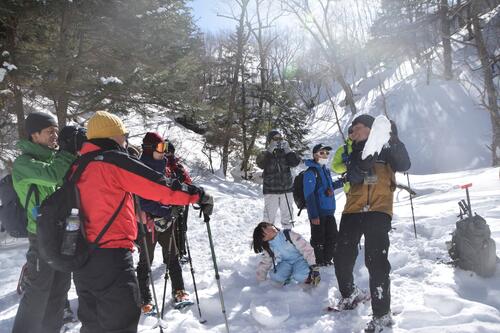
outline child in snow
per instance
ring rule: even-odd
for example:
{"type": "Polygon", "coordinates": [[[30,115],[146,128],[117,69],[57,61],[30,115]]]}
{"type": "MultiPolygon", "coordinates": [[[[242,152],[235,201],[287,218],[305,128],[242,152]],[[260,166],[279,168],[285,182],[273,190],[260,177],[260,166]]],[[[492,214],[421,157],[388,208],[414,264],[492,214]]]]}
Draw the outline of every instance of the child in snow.
{"type": "Polygon", "coordinates": [[[310,284],[316,286],[320,281],[319,269],[316,265],[316,260],[313,249],[309,243],[300,235],[292,230],[286,229],[282,231],[277,228],[272,224],[267,222],[262,222],[254,229],[252,247],[256,253],[263,253],[262,261],[258,264],[256,275],[258,281],[262,281],[266,280],[268,272],[271,280],[283,285],[292,279],[300,283],[310,284]]]}

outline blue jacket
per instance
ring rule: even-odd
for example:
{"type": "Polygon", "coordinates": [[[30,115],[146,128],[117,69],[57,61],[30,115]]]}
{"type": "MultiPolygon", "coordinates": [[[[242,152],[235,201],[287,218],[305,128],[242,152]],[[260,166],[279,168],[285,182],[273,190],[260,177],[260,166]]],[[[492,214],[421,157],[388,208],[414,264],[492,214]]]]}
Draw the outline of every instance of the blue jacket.
{"type": "Polygon", "coordinates": [[[339,184],[333,182],[330,171],[326,166],[322,166],[311,159],[305,161],[305,165],[310,168],[304,173],[303,181],[304,197],[306,201],[306,205],[309,219],[314,219],[323,216],[333,215],[336,208],[336,204],[334,190],[339,184]],[[318,186],[317,183],[317,177],[321,177],[321,180],[318,179],[318,186]],[[310,169],[315,168],[316,172],[310,169]],[[329,192],[329,197],[327,194],[329,192]]]}
{"type": "MultiPolygon", "coordinates": [[[[158,202],[153,201],[140,198],[141,208],[144,211],[155,217],[165,217],[168,221],[171,217],[171,206],[165,206],[158,202]]],[[[143,154],[140,160],[149,167],[165,176],[166,170],[167,161],[165,158],[161,160],[155,160],[151,157],[143,154]]]]}

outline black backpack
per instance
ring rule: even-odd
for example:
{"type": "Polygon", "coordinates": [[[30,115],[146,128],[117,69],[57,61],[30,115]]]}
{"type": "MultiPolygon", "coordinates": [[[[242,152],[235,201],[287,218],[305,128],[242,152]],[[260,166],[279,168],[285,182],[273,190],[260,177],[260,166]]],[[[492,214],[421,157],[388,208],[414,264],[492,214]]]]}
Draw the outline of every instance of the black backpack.
{"type": "Polygon", "coordinates": [[[88,243],[85,237],[84,223],[85,219],[81,210],[78,190],[76,186],[76,183],[88,164],[93,161],[101,161],[105,159],[105,155],[114,151],[101,152],[103,151],[96,151],[84,155],[76,160],[72,165],[65,178],[63,185],[43,201],[39,209],[39,214],[37,218],[37,236],[40,255],[53,269],[64,272],[69,272],[74,271],[82,267],[87,261],[90,255],[98,246],[99,242],[105,233],[109,228],[123,206],[126,196],[126,194],[122,200],[119,206],[113,214],[108,222],[98,235],[94,243],[88,243]],[[70,216],[72,208],[78,208],[80,216],[80,231],[76,246],[75,254],[71,256],[61,254],[61,248],[64,234],[66,227],[66,218],[70,216]],[[75,172],[71,171],[76,167],[75,172]]]}
{"type": "Polygon", "coordinates": [[[449,254],[455,265],[465,270],[471,270],[483,277],[488,277],[493,276],[496,270],[497,257],[496,256],[496,245],[494,241],[491,237],[490,229],[484,218],[476,214],[472,216],[472,211],[465,201],[459,202],[461,211],[460,215],[461,219],[456,222],[456,229],[452,234],[452,239],[449,243],[449,254]]]}
{"type": "Polygon", "coordinates": [[[315,174],[316,178],[316,187],[317,189],[319,185],[318,183],[321,183],[321,178],[318,173],[316,169],[317,168],[313,168],[309,167],[309,168],[302,171],[294,178],[293,185],[293,199],[299,210],[297,216],[300,216],[301,212],[306,206],[306,201],[304,195],[304,189],[303,182],[304,174],[307,170],[312,169],[315,174]],[[319,182],[318,181],[319,178],[319,182]]]}
{"type": "MultiPolygon", "coordinates": [[[[10,174],[0,179],[0,221],[3,229],[5,229],[11,237],[20,238],[27,237],[28,234],[27,229],[27,220],[26,211],[23,207],[14,189],[12,177],[10,174]]],[[[27,207],[32,194],[35,193],[36,205],[39,206],[39,194],[38,189],[35,184],[32,184],[28,191],[24,207],[27,207]]]]}

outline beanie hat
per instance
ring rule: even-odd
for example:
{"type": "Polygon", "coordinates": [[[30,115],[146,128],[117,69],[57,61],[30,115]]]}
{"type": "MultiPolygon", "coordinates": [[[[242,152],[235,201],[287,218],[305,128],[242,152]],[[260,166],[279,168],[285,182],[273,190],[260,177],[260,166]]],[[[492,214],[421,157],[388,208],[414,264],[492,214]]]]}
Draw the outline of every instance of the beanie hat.
{"type": "Polygon", "coordinates": [[[152,155],[154,150],[155,150],[158,143],[164,142],[163,138],[157,133],[153,132],[147,132],[143,140],[142,149],[143,147],[143,154],[150,155],[152,155]]]}
{"type": "Polygon", "coordinates": [[[354,119],[352,122],[352,126],[354,126],[359,123],[363,124],[364,125],[369,128],[371,128],[375,119],[374,118],[373,116],[366,114],[362,114],[354,119]]]}
{"type": "Polygon", "coordinates": [[[105,138],[127,134],[128,132],[123,123],[118,116],[112,114],[106,111],[97,111],[89,120],[87,126],[87,135],[88,139],[105,138]]]}
{"type": "Polygon", "coordinates": [[[25,129],[29,139],[33,133],[39,132],[44,129],[53,126],[58,126],[58,125],[55,119],[51,114],[40,112],[31,112],[27,117],[25,121],[25,129]]]}
{"type": "Polygon", "coordinates": [[[267,140],[268,142],[271,141],[272,138],[277,135],[281,135],[281,133],[277,130],[271,130],[267,135],[267,140]]]}

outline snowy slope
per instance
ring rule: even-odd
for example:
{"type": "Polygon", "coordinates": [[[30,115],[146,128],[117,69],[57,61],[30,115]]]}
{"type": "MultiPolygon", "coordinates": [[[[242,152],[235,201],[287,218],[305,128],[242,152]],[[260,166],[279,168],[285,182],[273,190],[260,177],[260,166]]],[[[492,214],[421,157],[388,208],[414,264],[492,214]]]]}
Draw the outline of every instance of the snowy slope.
{"type": "MultiPolygon", "coordinates": [[[[477,86],[482,89],[483,85],[477,52],[475,46],[452,42],[453,54],[454,81],[445,81],[439,76],[442,70],[440,61],[442,49],[438,47],[434,50],[433,71],[429,84],[426,83],[426,66],[415,65],[414,72],[408,61],[398,64],[388,64],[370,73],[368,77],[358,81],[353,88],[359,113],[366,113],[376,116],[384,113],[385,102],[388,117],[397,123],[401,139],[407,146],[412,158],[411,173],[424,174],[472,169],[491,165],[491,154],[487,146],[491,144],[492,130],[489,114],[481,104],[481,99],[477,86]],[[383,95],[380,90],[381,83],[383,95]]],[[[311,146],[318,142],[327,143],[337,147],[342,143],[329,101],[317,107],[316,114],[309,120],[311,146]]],[[[483,16],[485,40],[489,45],[491,54],[500,54],[500,45],[498,37],[500,33],[500,7],[483,16]]],[[[338,115],[344,132],[354,117],[337,104],[338,115]]],[[[465,30],[454,35],[455,39],[461,40],[465,30]]],[[[344,95],[342,91],[337,97],[337,101],[343,100],[344,95]]]]}
{"type": "MultiPolygon", "coordinates": [[[[465,196],[463,192],[453,186],[473,181],[471,192],[473,209],[486,218],[492,230],[492,236],[500,246],[500,198],[498,168],[485,168],[466,172],[430,175],[410,176],[418,195],[414,200],[418,239],[414,238],[410,207],[407,192],[397,192],[395,198],[395,214],[391,236],[390,260],[392,264],[392,310],[397,312],[394,332],[500,332],[500,267],[494,277],[486,279],[469,272],[457,270],[443,263],[449,260],[445,245],[454,226],[457,201],[465,196]]],[[[259,258],[249,249],[253,227],[261,220],[263,205],[260,187],[250,183],[236,184],[213,177],[203,179],[201,183],[215,195],[216,207],[211,223],[227,314],[232,332],[353,332],[362,329],[370,314],[370,308],[367,304],[354,311],[340,314],[325,314],[321,310],[339,296],[333,268],[322,268],[322,282],[316,289],[306,292],[297,285],[290,285],[284,288],[273,287],[267,282],[260,284],[255,281],[255,269],[259,258]],[[277,327],[271,328],[262,326],[251,315],[251,306],[266,304],[284,309],[288,303],[290,318],[277,327]]],[[[188,235],[195,267],[203,317],[209,321],[205,325],[198,322],[196,306],[182,311],[174,310],[167,303],[165,319],[168,323],[167,332],[224,332],[224,325],[205,226],[195,212],[191,210],[188,235]]],[[[6,246],[4,242],[0,249],[0,285],[0,332],[9,332],[17,309],[19,297],[14,291],[27,246],[25,240],[6,246]]],[[[153,269],[156,288],[161,298],[164,282],[160,248],[157,247],[153,269]]],[[[355,278],[360,287],[367,288],[369,275],[363,265],[364,256],[360,254],[355,269],[355,278]]],[[[296,230],[309,238],[309,228],[303,213],[297,222],[296,230]]],[[[150,317],[141,319],[139,331],[154,332],[148,329],[156,320],[150,317]]],[[[192,282],[188,266],[184,266],[184,278],[188,291],[192,292],[192,282]]],[[[70,293],[72,306],[76,308],[78,302],[73,288],[70,293]]],[[[342,207],[346,197],[340,192],[337,196],[338,207],[342,207]]],[[[398,174],[398,181],[405,184],[406,178],[398,174]]],[[[169,301],[169,286],[167,286],[167,301],[169,301]]],[[[69,332],[79,332],[77,326],[69,332]]],[[[340,219],[340,211],[335,216],[340,219]]]]}

